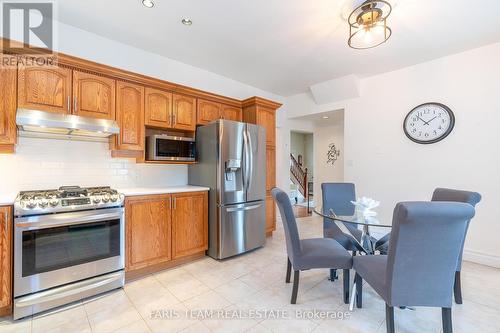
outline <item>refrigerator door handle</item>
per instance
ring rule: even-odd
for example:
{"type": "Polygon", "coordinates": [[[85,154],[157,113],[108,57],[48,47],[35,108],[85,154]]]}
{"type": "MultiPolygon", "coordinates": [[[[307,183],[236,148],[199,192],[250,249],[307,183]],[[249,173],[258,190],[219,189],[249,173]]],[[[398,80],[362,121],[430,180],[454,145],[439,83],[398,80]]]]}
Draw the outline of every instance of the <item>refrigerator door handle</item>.
{"type": "Polygon", "coordinates": [[[248,169],[247,182],[247,190],[248,190],[253,180],[253,176],[254,168],[253,169],[254,160],[253,149],[252,138],[248,129],[246,126],[245,130],[247,137],[247,143],[248,141],[247,149],[249,157],[248,169]]]}
{"type": "Polygon", "coordinates": [[[243,177],[243,181],[244,191],[246,192],[248,191],[249,183],[249,167],[251,162],[250,161],[249,146],[250,144],[247,129],[245,128],[243,132],[244,146],[244,152],[245,160],[244,169],[242,173],[243,177]]]}
{"type": "Polygon", "coordinates": [[[252,210],[258,208],[262,206],[262,204],[258,204],[256,205],[249,206],[238,208],[227,208],[227,212],[231,212],[244,211],[252,210]]]}

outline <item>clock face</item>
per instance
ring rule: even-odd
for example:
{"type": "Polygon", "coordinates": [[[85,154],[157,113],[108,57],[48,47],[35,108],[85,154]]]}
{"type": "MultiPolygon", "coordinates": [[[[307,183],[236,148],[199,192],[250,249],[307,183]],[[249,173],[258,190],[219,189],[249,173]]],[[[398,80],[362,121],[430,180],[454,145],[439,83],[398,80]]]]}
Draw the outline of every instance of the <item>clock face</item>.
{"type": "Polygon", "coordinates": [[[455,120],[454,115],[450,108],[440,103],[428,103],[415,107],[405,118],[403,126],[404,127],[404,131],[408,138],[415,142],[423,144],[428,144],[437,142],[445,138],[453,129],[455,120]]]}

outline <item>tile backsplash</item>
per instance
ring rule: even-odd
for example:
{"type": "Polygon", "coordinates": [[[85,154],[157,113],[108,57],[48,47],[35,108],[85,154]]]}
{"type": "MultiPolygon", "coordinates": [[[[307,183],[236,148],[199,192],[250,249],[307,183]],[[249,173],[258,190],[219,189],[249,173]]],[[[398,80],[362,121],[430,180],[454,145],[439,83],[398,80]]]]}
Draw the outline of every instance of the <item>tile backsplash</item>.
{"type": "Polygon", "coordinates": [[[187,165],[154,165],[136,164],[134,159],[120,159],[112,158],[107,143],[73,141],[27,138],[20,137],[16,149],[16,153],[11,155],[0,155],[0,194],[13,193],[23,190],[54,188],[64,185],[97,186],[111,186],[116,188],[137,187],[155,187],[183,185],[187,184],[187,165]]]}

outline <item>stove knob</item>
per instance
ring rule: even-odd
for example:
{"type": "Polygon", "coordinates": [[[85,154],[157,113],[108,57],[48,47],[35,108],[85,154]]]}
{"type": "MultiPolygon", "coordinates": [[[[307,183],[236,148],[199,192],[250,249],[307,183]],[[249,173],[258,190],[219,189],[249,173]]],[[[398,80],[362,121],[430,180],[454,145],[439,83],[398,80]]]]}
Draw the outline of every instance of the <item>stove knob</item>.
{"type": "Polygon", "coordinates": [[[46,208],[47,207],[49,203],[47,199],[45,198],[43,198],[39,200],[38,203],[39,207],[44,208],[46,208]]]}
{"type": "Polygon", "coordinates": [[[101,202],[101,196],[94,196],[92,200],[94,204],[97,204],[101,202]]]}
{"type": "Polygon", "coordinates": [[[49,202],[49,203],[51,207],[55,207],[59,204],[59,200],[58,199],[54,197],[55,198],[51,198],[49,202]]]}
{"type": "Polygon", "coordinates": [[[36,207],[37,203],[35,199],[31,198],[32,199],[29,199],[26,203],[27,208],[32,209],[34,209],[36,207]]]}
{"type": "Polygon", "coordinates": [[[105,194],[102,198],[102,200],[105,204],[106,203],[110,201],[110,196],[109,194],[105,194]]]}
{"type": "Polygon", "coordinates": [[[116,202],[119,198],[118,194],[112,194],[111,196],[111,200],[112,202],[116,202]]]}

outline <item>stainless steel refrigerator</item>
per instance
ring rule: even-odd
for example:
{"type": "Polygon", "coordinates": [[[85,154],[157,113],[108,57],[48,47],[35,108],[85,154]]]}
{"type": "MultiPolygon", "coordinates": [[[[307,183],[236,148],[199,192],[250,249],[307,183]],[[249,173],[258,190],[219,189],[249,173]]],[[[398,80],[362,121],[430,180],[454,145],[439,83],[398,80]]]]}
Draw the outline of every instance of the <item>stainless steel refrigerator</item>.
{"type": "Polygon", "coordinates": [[[265,215],[266,169],[266,136],[264,127],[255,125],[225,120],[218,120],[207,125],[199,127],[196,132],[196,146],[198,163],[189,166],[189,184],[210,187],[209,198],[209,244],[208,255],[217,259],[224,259],[263,246],[265,242],[265,215]]]}

